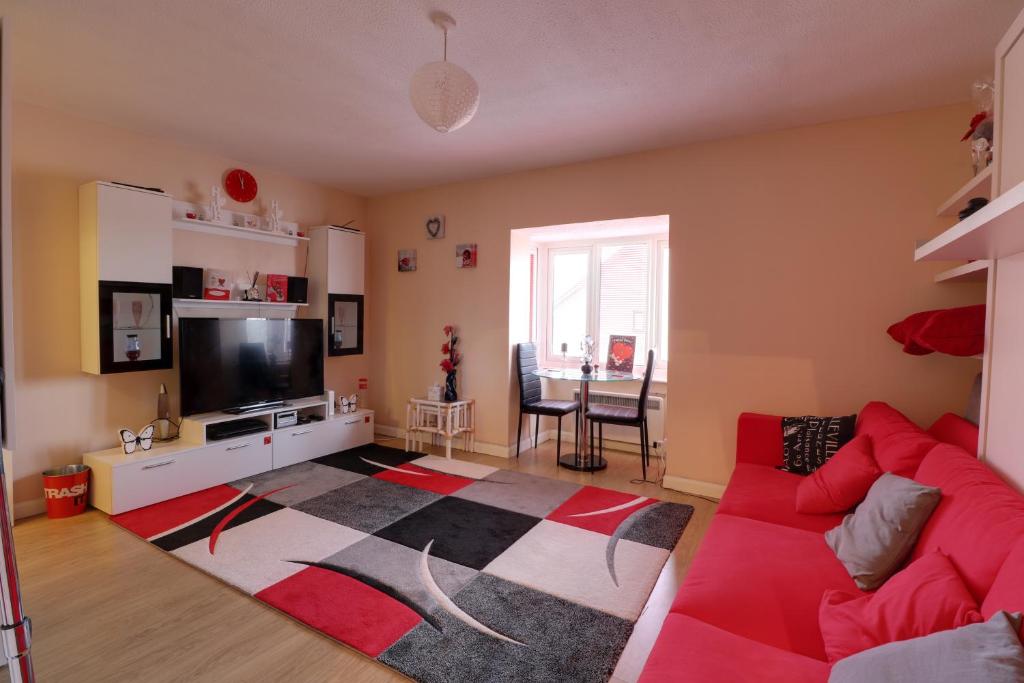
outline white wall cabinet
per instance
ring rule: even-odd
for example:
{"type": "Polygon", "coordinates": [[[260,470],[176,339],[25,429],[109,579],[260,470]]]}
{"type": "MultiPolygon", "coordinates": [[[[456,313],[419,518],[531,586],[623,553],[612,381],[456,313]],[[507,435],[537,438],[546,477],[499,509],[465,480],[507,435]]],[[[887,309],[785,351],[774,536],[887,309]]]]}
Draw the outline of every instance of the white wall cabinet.
{"type": "Polygon", "coordinates": [[[365,287],[365,234],[354,230],[324,226],[312,229],[308,256],[309,306],[304,315],[325,319],[325,347],[327,356],[358,355],[363,353],[364,303],[365,287]]]}
{"type": "Polygon", "coordinates": [[[172,368],[171,320],[172,240],[170,225],[172,199],[169,195],[102,182],[91,182],[79,188],[81,333],[82,371],[95,374],[172,368]]]}

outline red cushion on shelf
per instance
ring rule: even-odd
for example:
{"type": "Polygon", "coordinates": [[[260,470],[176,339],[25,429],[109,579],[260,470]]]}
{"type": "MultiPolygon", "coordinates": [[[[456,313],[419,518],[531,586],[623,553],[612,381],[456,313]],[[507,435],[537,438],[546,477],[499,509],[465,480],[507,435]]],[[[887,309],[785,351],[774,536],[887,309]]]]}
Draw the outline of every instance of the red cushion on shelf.
{"type": "Polygon", "coordinates": [[[922,346],[915,340],[915,335],[929,320],[936,311],[925,311],[913,314],[889,327],[886,331],[894,340],[903,345],[904,352],[913,355],[926,355],[932,353],[933,349],[922,346]]]}
{"type": "Polygon", "coordinates": [[[871,486],[882,474],[873,457],[871,438],[865,433],[849,441],[824,465],[799,483],[796,494],[796,512],[808,514],[824,514],[846,512],[863,500],[871,486]]]}
{"type": "Polygon", "coordinates": [[[961,356],[974,356],[984,353],[984,343],[986,308],[984,304],[936,311],[914,335],[914,341],[917,345],[950,355],[961,356]]]}
{"type": "Polygon", "coordinates": [[[832,664],[848,656],[886,643],[918,637],[982,621],[977,604],[948,558],[940,552],[932,552],[923,556],[892,577],[874,594],[865,596],[838,590],[825,591],[819,611],[819,621],[828,661],[832,664]]]}
{"type": "Polygon", "coordinates": [[[959,356],[971,356],[983,353],[986,308],[984,304],[972,306],[926,311],[913,314],[889,327],[886,331],[894,340],[902,344],[905,352],[914,355],[925,355],[934,351],[959,356]]]}

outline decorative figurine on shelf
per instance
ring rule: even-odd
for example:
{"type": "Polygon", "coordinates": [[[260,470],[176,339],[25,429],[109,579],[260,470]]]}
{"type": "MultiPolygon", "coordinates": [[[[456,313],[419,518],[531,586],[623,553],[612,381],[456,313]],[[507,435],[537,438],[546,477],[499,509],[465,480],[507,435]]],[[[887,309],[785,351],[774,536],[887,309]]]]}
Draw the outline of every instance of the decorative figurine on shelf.
{"type": "Polygon", "coordinates": [[[458,400],[456,381],[457,368],[462,359],[462,355],[457,352],[456,348],[459,338],[453,325],[447,325],[442,329],[448,340],[441,348],[441,352],[448,355],[440,364],[441,369],[446,373],[444,392],[444,401],[453,402],[458,400]]]}
{"type": "Polygon", "coordinates": [[[226,202],[222,189],[218,184],[211,187],[211,199],[209,209],[209,215],[208,220],[213,223],[223,223],[223,208],[226,202]]]}
{"type": "Polygon", "coordinates": [[[154,425],[150,424],[145,427],[137,434],[129,429],[123,429],[119,431],[119,435],[121,442],[124,454],[129,455],[133,454],[139,448],[144,451],[151,450],[153,443],[153,438],[155,429],[154,425]]]}
{"type": "Polygon", "coordinates": [[[987,80],[977,80],[972,87],[972,96],[977,112],[970,121],[968,131],[962,136],[961,141],[971,140],[971,147],[972,163],[975,175],[986,169],[992,160],[992,148],[994,136],[993,101],[994,84],[987,80]]]}
{"type": "Polygon", "coordinates": [[[257,302],[262,301],[257,283],[259,276],[259,271],[257,271],[249,278],[247,286],[243,294],[243,300],[248,301],[257,302]]]}
{"type": "Polygon", "coordinates": [[[276,233],[283,231],[281,226],[283,214],[283,212],[280,208],[278,200],[272,200],[270,209],[267,217],[270,231],[276,233]]]}
{"type": "Polygon", "coordinates": [[[583,363],[581,367],[581,372],[584,374],[591,374],[595,369],[592,365],[594,346],[594,340],[592,336],[588,334],[582,339],[580,346],[582,354],[581,355],[583,363]]]}

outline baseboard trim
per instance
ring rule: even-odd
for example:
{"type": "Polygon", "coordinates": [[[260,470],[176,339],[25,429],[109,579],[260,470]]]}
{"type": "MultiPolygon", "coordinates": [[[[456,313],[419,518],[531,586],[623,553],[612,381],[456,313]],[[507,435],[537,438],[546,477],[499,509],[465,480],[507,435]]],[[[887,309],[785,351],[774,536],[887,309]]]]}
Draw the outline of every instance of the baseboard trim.
{"type": "MultiPolygon", "coordinates": [[[[514,455],[514,450],[510,456],[510,449],[506,446],[484,442],[474,442],[474,452],[481,454],[504,458],[508,459],[514,455]]],[[[375,430],[376,434],[387,437],[404,439],[406,435],[406,430],[400,427],[375,423],[375,430]]],[[[459,448],[462,444],[461,438],[457,437],[453,442],[453,448],[459,448]]]]}
{"type": "Polygon", "coordinates": [[[726,487],[720,484],[671,475],[665,475],[663,479],[663,487],[686,493],[712,498],[719,501],[724,493],[726,487]]]}
{"type": "Polygon", "coordinates": [[[38,515],[46,512],[46,504],[44,498],[40,498],[20,502],[13,504],[13,511],[15,520],[21,519],[38,515]]]}

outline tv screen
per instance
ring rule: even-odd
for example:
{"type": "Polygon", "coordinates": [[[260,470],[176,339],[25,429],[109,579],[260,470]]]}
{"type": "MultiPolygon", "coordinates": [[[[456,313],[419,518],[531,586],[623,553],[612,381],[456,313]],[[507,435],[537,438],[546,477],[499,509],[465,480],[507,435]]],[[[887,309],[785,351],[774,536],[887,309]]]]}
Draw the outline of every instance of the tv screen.
{"type": "Polygon", "coordinates": [[[318,319],[241,319],[181,318],[179,322],[179,358],[182,414],[186,415],[242,407],[269,401],[286,400],[320,395],[324,393],[323,364],[323,322],[318,319]]]}

